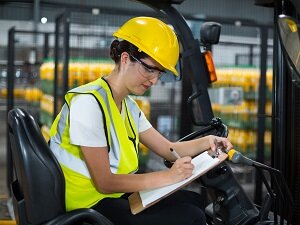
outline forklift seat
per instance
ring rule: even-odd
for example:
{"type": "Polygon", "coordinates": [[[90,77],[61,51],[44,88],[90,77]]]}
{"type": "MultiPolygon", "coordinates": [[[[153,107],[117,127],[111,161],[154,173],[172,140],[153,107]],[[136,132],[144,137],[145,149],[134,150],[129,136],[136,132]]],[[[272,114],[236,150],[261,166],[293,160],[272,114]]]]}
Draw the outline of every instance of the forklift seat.
{"type": "Polygon", "coordinates": [[[85,224],[112,225],[109,220],[95,210],[84,208],[66,212],[65,207],[65,182],[63,174],[59,164],[50,149],[41,133],[39,126],[31,115],[23,109],[17,108],[9,111],[8,116],[8,130],[15,175],[15,180],[11,185],[14,210],[17,224],[20,225],[43,225],[85,224]]]}

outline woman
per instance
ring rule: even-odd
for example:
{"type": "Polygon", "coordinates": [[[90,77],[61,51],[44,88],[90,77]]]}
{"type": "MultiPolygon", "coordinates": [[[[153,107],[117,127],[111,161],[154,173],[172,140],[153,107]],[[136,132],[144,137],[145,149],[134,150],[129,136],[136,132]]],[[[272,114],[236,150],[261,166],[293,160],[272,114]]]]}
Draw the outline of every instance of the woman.
{"type": "Polygon", "coordinates": [[[65,96],[66,102],[52,125],[50,145],[62,168],[66,182],[66,204],[67,210],[86,207],[95,209],[111,220],[116,225],[143,225],[151,224],[194,225],[205,224],[202,201],[199,195],[193,192],[183,191],[178,191],[155,205],[136,215],[131,214],[127,198],[130,193],[169,185],[183,180],[191,176],[194,167],[190,158],[210,148],[215,148],[214,141],[215,137],[229,148],[233,147],[226,138],[210,136],[184,142],[171,142],[165,138],[153,128],[135,102],[128,96],[129,94],[142,95],[153,85],[155,85],[167,69],[178,76],[175,68],[179,55],[179,47],[177,38],[173,30],[160,20],[149,17],[137,17],[126,22],[114,35],[118,40],[111,42],[110,55],[115,62],[115,67],[110,75],[69,91],[65,96]],[[161,157],[170,161],[175,161],[172,167],[166,170],[142,174],[134,174],[138,169],[138,147],[139,141],[161,157]],[[182,157],[177,159],[171,152],[171,147],[182,157]]]}

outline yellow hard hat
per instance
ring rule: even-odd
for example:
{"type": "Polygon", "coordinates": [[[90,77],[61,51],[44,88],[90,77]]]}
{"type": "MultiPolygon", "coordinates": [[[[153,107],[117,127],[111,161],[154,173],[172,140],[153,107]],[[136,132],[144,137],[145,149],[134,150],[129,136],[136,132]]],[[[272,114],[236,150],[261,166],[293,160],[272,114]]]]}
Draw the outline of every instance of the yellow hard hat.
{"type": "Polygon", "coordinates": [[[155,18],[149,17],[137,17],[129,20],[118,29],[113,35],[118,38],[125,40],[133,44],[152,58],[165,68],[169,70],[176,75],[179,75],[175,67],[179,57],[179,46],[177,38],[175,32],[166,24],[160,20],[155,18]]]}

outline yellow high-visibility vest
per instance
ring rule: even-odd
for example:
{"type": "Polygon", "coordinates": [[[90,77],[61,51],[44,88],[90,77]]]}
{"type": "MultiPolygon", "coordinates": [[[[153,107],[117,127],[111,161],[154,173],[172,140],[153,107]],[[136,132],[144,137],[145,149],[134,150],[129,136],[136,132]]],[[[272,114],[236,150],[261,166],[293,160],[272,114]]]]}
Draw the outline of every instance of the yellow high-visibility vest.
{"type": "Polygon", "coordinates": [[[80,146],[70,144],[69,127],[69,111],[71,100],[75,95],[82,94],[92,94],[96,99],[102,112],[105,132],[109,154],[110,166],[112,173],[117,174],[126,174],[135,173],[138,169],[138,148],[139,138],[137,129],[140,113],[141,112],[135,101],[129,97],[126,97],[123,104],[125,107],[125,122],[122,117],[114,101],[111,90],[108,84],[103,78],[99,79],[85,85],[76,88],[68,92],[65,97],[66,102],[63,106],[61,111],[56,118],[50,130],[50,147],[61,166],[64,174],[66,185],[65,199],[66,203],[66,210],[69,211],[78,208],[88,208],[94,205],[102,199],[108,197],[119,198],[123,193],[104,194],[97,191],[94,185],[81,152],[80,146]]]}

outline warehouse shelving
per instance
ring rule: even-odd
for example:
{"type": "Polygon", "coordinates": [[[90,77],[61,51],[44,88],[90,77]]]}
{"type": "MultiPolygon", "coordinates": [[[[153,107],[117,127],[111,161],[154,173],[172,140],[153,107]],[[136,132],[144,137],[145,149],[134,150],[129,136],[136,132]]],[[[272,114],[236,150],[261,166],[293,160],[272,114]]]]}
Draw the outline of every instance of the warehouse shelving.
{"type": "MultiPolygon", "coordinates": [[[[259,73],[258,68],[248,67],[226,67],[226,68],[217,68],[218,81],[213,84],[211,92],[212,98],[212,106],[216,115],[222,118],[223,122],[229,126],[229,138],[237,149],[251,157],[254,158],[256,153],[257,123],[257,103],[258,95],[259,73]]],[[[265,148],[265,155],[269,157],[271,149],[271,126],[272,104],[271,100],[272,90],[272,74],[271,70],[267,70],[267,83],[266,92],[267,100],[265,108],[266,114],[265,148]]]]}

